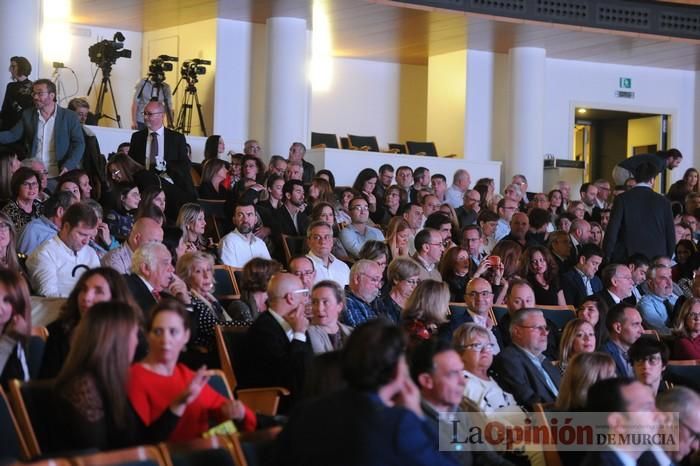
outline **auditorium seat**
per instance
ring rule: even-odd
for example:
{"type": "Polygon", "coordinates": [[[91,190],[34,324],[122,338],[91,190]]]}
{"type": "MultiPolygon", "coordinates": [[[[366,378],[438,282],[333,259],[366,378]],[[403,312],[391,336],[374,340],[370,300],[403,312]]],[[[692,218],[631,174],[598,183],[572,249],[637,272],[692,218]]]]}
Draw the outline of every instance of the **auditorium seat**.
{"type": "Polygon", "coordinates": [[[409,154],[422,155],[436,157],[438,156],[436,147],[434,142],[407,141],[406,145],[409,154]]]}
{"type": "Polygon", "coordinates": [[[379,152],[379,148],[376,136],[363,136],[348,134],[348,139],[351,147],[351,149],[362,150],[366,150],[374,152],[379,152]]]}
{"type": "Polygon", "coordinates": [[[318,147],[333,148],[337,149],[339,148],[337,136],[336,134],[328,133],[321,133],[311,132],[311,147],[314,148],[318,147]]]}

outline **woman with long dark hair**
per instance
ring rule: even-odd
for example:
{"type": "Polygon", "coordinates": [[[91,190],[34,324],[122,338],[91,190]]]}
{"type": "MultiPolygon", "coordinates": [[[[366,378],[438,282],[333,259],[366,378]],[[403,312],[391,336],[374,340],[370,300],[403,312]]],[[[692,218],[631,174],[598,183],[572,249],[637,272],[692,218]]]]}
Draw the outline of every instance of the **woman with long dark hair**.
{"type": "Polygon", "coordinates": [[[17,272],[4,268],[0,268],[0,343],[0,384],[6,387],[8,381],[12,378],[27,381],[30,376],[27,357],[28,343],[31,332],[31,304],[28,287],[24,278],[17,272]]]}

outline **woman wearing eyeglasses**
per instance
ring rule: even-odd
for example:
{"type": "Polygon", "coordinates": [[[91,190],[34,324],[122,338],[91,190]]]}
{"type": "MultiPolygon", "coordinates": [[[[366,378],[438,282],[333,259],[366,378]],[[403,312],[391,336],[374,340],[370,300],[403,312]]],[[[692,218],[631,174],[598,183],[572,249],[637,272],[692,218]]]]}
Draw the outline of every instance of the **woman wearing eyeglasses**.
{"type": "Polygon", "coordinates": [[[330,351],[340,350],[352,331],[352,327],[339,323],[338,318],[345,305],[345,293],[337,282],[329,280],[324,280],[317,283],[313,288],[311,297],[313,317],[311,323],[307,331],[314,354],[324,353],[330,351]]]}
{"type": "Polygon", "coordinates": [[[40,175],[30,168],[25,167],[21,167],[12,175],[11,184],[11,200],[3,207],[2,211],[11,219],[14,224],[17,234],[20,235],[24,228],[30,221],[43,215],[43,205],[37,198],[40,188],[40,175]]]}
{"type": "Polygon", "coordinates": [[[396,324],[400,324],[401,316],[409,298],[420,282],[420,266],[412,259],[408,257],[396,257],[389,265],[387,269],[387,282],[391,284],[391,288],[387,295],[380,296],[377,307],[378,313],[396,324]]]}
{"type": "Polygon", "coordinates": [[[683,360],[700,359],[700,298],[693,297],[686,300],[681,307],[673,330],[675,337],[672,354],[674,360],[683,360]]]}

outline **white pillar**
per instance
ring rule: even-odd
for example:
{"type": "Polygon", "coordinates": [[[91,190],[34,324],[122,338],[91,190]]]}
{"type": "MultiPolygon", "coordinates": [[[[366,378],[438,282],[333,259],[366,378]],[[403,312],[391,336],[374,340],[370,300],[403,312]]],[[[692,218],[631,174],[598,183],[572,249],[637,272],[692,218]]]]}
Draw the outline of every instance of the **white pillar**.
{"type": "Polygon", "coordinates": [[[519,47],[508,50],[511,72],[509,102],[510,128],[510,148],[505,158],[505,167],[504,180],[509,180],[515,174],[523,174],[528,178],[529,191],[541,191],[543,182],[543,135],[546,52],[543,48],[519,47]]]}
{"type": "Polygon", "coordinates": [[[48,77],[40,74],[39,41],[41,25],[41,5],[40,0],[0,0],[0,94],[0,98],[4,98],[5,85],[10,82],[10,75],[8,70],[11,56],[23,56],[27,58],[33,67],[30,80],[35,80],[41,77],[48,77]]]}
{"type": "Polygon", "coordinates": [[[267,156],[278,154],[286,157],[291,143],[296,141],[303,142],[307,140],[309,82],[307,78],[307,68],[308,62],[306,20],[298,18],[275,17],[267,20],[267,30],[266,111],[266,135],[263,150],[267,156]]]}

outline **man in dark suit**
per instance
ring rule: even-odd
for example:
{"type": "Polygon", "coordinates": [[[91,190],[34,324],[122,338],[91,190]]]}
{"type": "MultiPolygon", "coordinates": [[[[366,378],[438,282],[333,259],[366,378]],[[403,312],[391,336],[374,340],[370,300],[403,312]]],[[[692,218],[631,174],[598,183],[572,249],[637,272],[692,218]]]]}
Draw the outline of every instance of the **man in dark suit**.
{"type": "Polygon", "coordinates": [[[595,275],[602,261],[602,251],[598,246],[591,244],[587,244],[581,248],[581,253],[575,266],[570,270],[561,276],[561,287],[564,292],[566,303],[577,307],[584,301],[586,297],[599,292],[603,289],[603,285],[600,279],[595,275]]]}
{"type": "Polygon", "coordinates": [[[669,200],[664,196],[653,191],[652,187],[654,179],[658,173],[658,169],[651,163],[642,163],[638,168],[635,174],[637,184],[628,191],[619,195],[615,200],[604,240],[604,250],[607,259],[613,262],[623,263],[630,256],[637,253],[643,254],[647,257],[666,256],[670,257],[674,254],[675,234],[672,211],[669,200]]]}
{"type": "Polygon", "coordinates": [[[420,401],[420,393],[411,379],[405,358],[405,345],[401,330],[395,325],[383,319],[375,319],[357,327],[350,336],[340,357],[340,366],[348,387],[310,400],[295,412],[279,436],[272,464],[280,466],[318,466],[361,465],[366,466],[405,465],[457,465],[454,460],[436,448],[437,434],[429,422],[425,420],[420,401]]]}
{"type": "Polygon", "coordinates": [[[49,177],[54,178],[66,171],[79,168],[85,148],[85,143],[80,123],[77,116],[73,111],[65,109],[56,104],[56,85],[48,79],[39,79],[32,84],[32,96],[35,108],[26,109],[22,113],[20,120],[10,129],[6,131],[0,131],[0,144],[10,144],[17,141],[21,141],[30,157],[35,157],[43,161],[47,168],[49,177]],[[53,118],[53,134],[43,135],[41,129],[53,118]],[[55,147],[49,147],[48,141],[53,139],[55,147]],[[43,138],[48,138],[47,144],[42,144],[43,138]]]}
{"type": "Polygon", "coordinates": [[[631,300],[631,291],[634,285],[631,272],[627,266],[622,264],[608,264],[603,270],[601,274],[604,289],[594,293],[600,299],[602,307],[601,311],[604,316],[611,307],[623,301],[633,306],[636,305],[631,300]]]}
{"type": "Polygon", "coordinates": [[[276,211],[276,224],[273,228],[274,233],[281,239],[282,234],[293,236],[305,236],[309,223],[309,218],[304,212],[304,208],[305,204],[304,200],[304,187],[302,182],[298,180],[290,180],[284,183],[283,192],[284,202],[276,211]]]}
{"type": "MultiPolygon", "coordinates": [[[[631,378],[614,378],[599,380],[589,388],[586,406],[586,411],[596,413],[608,413],[607,420],[610,438],[626,438],[634,434],[638,435],[645,434],[652,438],[656,434],[659,424],[654,396],[650,388],[631,378]]],[[[636,462],[640,457],[651,445],[635,445],[631,444],[616,444],[615,449],[607,448],[597,451],[590,451],[583,460],[583,466],[623,466],[629,464],[643,464],[636,462]]]]}
{"type": "Polygon", "coordinates": [[[569,255],[571,263],[575,264],[578,260],[582,247],[590,242],[590,234],[591,228],[589,222],[583,219],[574,219],[569,229],[569,236],[571,243],[571,251],[569,255]]]}
{"type": "Polygon", "coordinates": [[[134,299],[141,309],[144,319],[148,320],[150,311],[156,303],[165,297],[175,297],[189,305],[189,296],[186,286],[182,280],[175,276],[169,251],[162,243],[153,241],[142,244],[133,254],[132,261],[131,274],[125,275],[125,279],[134,299]]]}
{"type": "Polygon", "coordinates": [[[629,347],[643,335],[642,318],[637,309],[623,302],[610,308],[607,313],[605,324],[609,334],[608,339],[601,347],[600,351],[610,354],[616,364],[617,377],[634,377],[633,369],[627,354],[629,347]]]}
{"type": "Polygon", "coordinates": [[[163,122],[165,110],[160,102],[152,101],[147,104],[144,111],[144,117],[147,129],[133,133],[130,141],[129,156],[134,160],[145,167],[146,171],[139,174],[137,181],[141,188],[150,185],[161,186],[166,196],[166,216],[170,219],[175,219],[182,204],[195,201],[197,197],[191,177],[191,162],[187,155],[186,142],[184,135],[164,127],[163,122]]]}
{"type": "Polygon", "coordinates": [[[315,175],[316,170],[313,164],[304,160],[304,156],[306,151],[305,145],[300,142],[294,142],[290,147],[288,157],[289,162],[302,162],[303,172],[302,181],[306,184],[310,184],[315,175]]]}
{"type": "Polygon", "coordinates": [[[290,396],[282,400],[281,411],[287,413],[292,405],[300,399],[308,366],[312,353],[306,332],[309,324],[304,314],[309,290],[304,288],[300,279],[293,274],[281,273],[273,276],[267,287],[269,310],[258,317],[248,331],[246,352],[243,356],[243,372],[240,382],[241,387],[260,387],[281,386],[290,390],[290,396]]]}
{"type": "Polygon", "coordinates": [[[488,281],[482,278],[475,278],[470,280],[466,288],[464,299],[466,305],[466,309],[464,313],[454,312],[451,314],[449,326],[444,327],[449,328],[450,340],[452,335],[463,323],[476,323],[490,331],[492,343],[496,345],[494,349],[494,354],[498,354],[503,346],[503,341],[497,323],[491,320],[489,313],[493,305],[493,298],[494,296],[491,285],[488,281]]]}
{"type": "Polygon", "coordinates": [[[520,405],[531,411],[535,403],[550,403],[556,400],[561,377],[560,371],[555,367],[550,359],[543,355],[548,343],[548,327],[542,311],[531,308],[525,308],[515,312],[511,319],[510,330],[512,345],[502,350],[495,360],[496,379],[501,387],[507,392],[511,393],[520,405]]]}

